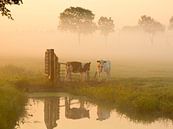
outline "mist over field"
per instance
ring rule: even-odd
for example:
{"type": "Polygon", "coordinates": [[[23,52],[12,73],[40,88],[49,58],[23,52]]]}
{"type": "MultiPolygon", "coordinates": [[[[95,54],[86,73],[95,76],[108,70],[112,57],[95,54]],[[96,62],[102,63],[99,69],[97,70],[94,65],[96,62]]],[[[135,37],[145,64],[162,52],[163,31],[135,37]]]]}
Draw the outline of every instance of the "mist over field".
{"type": "MultiPolygon", "coordinates": [[[[61,62],[74,61],[92,62],[92,66],[94,69],[96,60],[101,59],[111,60],[113,65],[112,69],[121,70],[120,66],[125,66],[121,69],[131,69],[127,65],[133,66],[133,69],[137,71],[136,67],[141,70],[151,68],[152,70],[158,67],[158,70],[167,70],[169,71],[173,63],[173,31],[168,30],[169,20],[172,14],[168,11],[172,9],[171,5],[172,1],[162,2],[164,1],[157,1],[157,8],[155,5],[156,1],[143,0],[139,2],[135,0],[127,4],[126,0],[120,1],[112,1],[106,2],[103,0],[99,1],[99,5],[105,9],[100,8],[96,3],[96,1],[86,0],[88,1],[76,1],[72,0],[65,2],[52,0],[52,2],[38,0],[34,3],[29,0],[25,0],[23,5],[17,6],[10,6],[14,20],[15,21],[10,20],[5,17],[0,17],[0,59],[0,65],[17,64],[21,64],[25,66],[40,67],[43,69],[44,65],[44,54],[47,49],[55,49],[55,52],[61,62]],[[70,6],[87,8],[91,10],[95,14],[95,18],[93,21],[98,25],[98,19],[102,16],[111,17],[114,22],[115,27],[113,32],[108,35],[107,39],[97,31],[91,34],[81,34],[80,43],[78,41],[78,35],[79,34],[67,31],[61,31],[58,27],[60,20],[60,15],[65,9],[70,7],[70,6]],[[138,29],[138,21],[142,15],[146,15],[150,16],[163,25],[167,29],[163,32],[158,32],[154,34],[153,39],[151,43],[150,34],[142,30],[138,29]],[[167,8],[161,9],[163,4],[167,6],[167,8]]],[[[135,72],[131,72],[132,75],[135,72]]]]}
{"type": "Polygon", "coordinates": [[[126,129],[140,128],[159,129],[172,129],[173,125],[173,22],[173,0],[71,0],[0,0],[0,129],[29,129],[33,128],[52,129],[75,129],[86,129],[90,128],[99,129],[113,129],[117,128],[126,129]]]}
{"type": "Polygon", "coordinates": [[[1,43],[1,59],[0,64],[3,65],[10,65],[8,64],[16,65],[27,68],[33,70],[44,72],[44,54],[46,49],[50,48],[54,48],[56,54],[59,58],[59,62],[75,61],[92,62],[91,69],[92,67],[92,71],[95,71],[96,60],[100,59],[104,59],[111,60],[112,66],[112,75],[115,77],[149,77],[147,76],[156,77],[171,77],[173,72],[173,67],[172,69],[173,61],[172,57],[173,53],[173,43],[172,32],[158,33],[154,38],[154,43],[152,44],[147,33],[141,32],[135,31],[137,32],[121,31],[112,33],[108,38],[107,42],[105,42],[105,38],[98,33],[90,35],[82,35],[80,45],[77,41],[77,35],[75,34],[67,33],[56,30],[51,32],[16,32],[9,38],[11,39],[5,38],[4,43],[1,43]],[[41,35],[46,35],[44,37],[41,35]]]}
{"type": "Polygon", "coordinates": [[[77,40],[77,35],[65,32],[58,31],[57,29],[53,31],[34,31],[12,32],[14,33],[5,32],[1,34],[1,49],[0,53],[1,57],[10,57],[14,58],[19,57],[29,57],[40,58],[44,57],[44,53],[46,49],[51,48],[55,49],[56,54],[61,60],[68,59],[77,59],[82,60],[87,59],[108,59],[112,60],[121,59],[127,59],[146,60],[150,61],[154,60],[161,61],[171,61],[173,57],[172,58],[173,53],[172,48],[173,50],[173,32],[159,33],[155,35],[153,44],[151,43],[149,38],[149,34],[142,32],[132,32],[122,31],[111,33],[106,42],[104,36],[100,35],[99,32],[91,35],[82,35],[80,45],[77,40]]]}

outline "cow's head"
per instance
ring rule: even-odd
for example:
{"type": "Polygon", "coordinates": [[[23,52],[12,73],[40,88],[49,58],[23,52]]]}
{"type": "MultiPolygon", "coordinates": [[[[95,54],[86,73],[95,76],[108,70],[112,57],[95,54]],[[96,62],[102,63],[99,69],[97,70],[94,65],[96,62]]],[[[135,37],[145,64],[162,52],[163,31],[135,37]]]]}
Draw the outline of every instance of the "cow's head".
{"type": "Polygon", "coordinates": [[[83,70],[84,72],[89,71],[90,71],[90,68],[91,62],[87,63],[85,63],[84,66],[83,70]]]}
{"type": "Polygon", "coordinates": [[[73,68],[71,64],[69,63],[71,62],[67,62],[66,64],[66,68],[67,72],[72,72],[73,68]]]}
{"type": "Polygon", "coordinates": [[[99,68],[97,68],[101,73],[104,67],[105,63],[107,63],[107,61],[103,60],[97,60],[97,67],[99,68]]]}

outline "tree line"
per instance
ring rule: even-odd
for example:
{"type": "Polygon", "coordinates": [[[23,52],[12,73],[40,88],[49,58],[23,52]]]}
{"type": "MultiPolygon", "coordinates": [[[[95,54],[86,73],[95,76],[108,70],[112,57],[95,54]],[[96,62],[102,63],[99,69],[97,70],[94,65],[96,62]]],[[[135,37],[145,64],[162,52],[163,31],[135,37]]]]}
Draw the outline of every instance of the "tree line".
{"type": "Polygon", "coordinates": [[[80,40],[81,34],[89,34],[95,32],[96,30],[100,30],[101,34],[103,34],[105,37],[106,38],[110,33],[114,31],[114,22],[111,17],[100,17],[97,24],[94,22],[95,14],[90,10],[79,7],[71,7],[66,9],[61,13],[60,14],[60,20],[58,28],[65,31],[69,31],[75,33],[77,33],[78,37],[78,41],[80,44],[80,40]]]}
{"type": "MultiPolygon", "coordinates": [[[[71,7],[66,9],[61,13],[60,14],[60,20],[59,27],[61,30],[70,31],[78,34],[79,41],[78,41],[80,44],[80,35],[83,34],[87,34],[95,32],[97,30],[99,30],[103,36],[107,39],[108,35],[112,32],[114,32],[114,27],[115,27],[113,19],[110,17],[101,16],[98,21],[97,24],[94,22],[94,18],[95,16],[91,10],[86,9],[79,7],[71,7]]],[[[165,26],[158,21],[151,17],[146,15],[144,15],[139,18],[139,19],[137,27],[150,35],[151,44],[152,42],[153,44],[154,35],[158,32],[164,32],[166,28],[165,26]]],[[[170,22],[170,24],[168,28],[171,30],[173,30],[173,17],[171,17],[170,22]]]]}
{"type": "MultiPolygon", "coordinates": [[[[80,43],[81,38],[81,34],[89,34],[93,33],[97,30],[99,30],[102,35],[107,39],[108,35],[113,32],[114,32],[115,24],[114,26],[114,21],[111,17],[101,16],[96,24],[94,21],[95,17],[95,15],[91,10],[80,7],[68,7],[70,8],[66,8],[62,13],[60,13],[59,19],[60,19],[58,27],[61,30],[65,31],[69,31],[77,34],[78,36],[78,42],[80,43]]],[[[137,27],[141,29],[150,35],[151,42],[153,42],[154,35],[158,32],[164,32],[166,29],[166,27],[158,21],[151,17],[151,16],[144,15],[139,18],[139,19],[137,27]]],[[[0,11],[2,15],[3,16],[7,16],[8,18],[13,20],[13,18],[9,9],[6,8],[6,5],[18,4],[19,6],[22,2],[22,0],[0,0],[0,11]]],[[[172,16],[169,21],[169,25],[168,29],[171,30],[173,30],[173,16],[172,16]]]]}

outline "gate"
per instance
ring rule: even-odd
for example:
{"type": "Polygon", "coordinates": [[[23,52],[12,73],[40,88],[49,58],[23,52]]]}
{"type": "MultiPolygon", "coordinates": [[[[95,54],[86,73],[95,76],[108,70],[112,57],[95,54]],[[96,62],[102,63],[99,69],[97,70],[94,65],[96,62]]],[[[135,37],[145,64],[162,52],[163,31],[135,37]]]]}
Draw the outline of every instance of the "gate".
{"type": "MultiPolygon", "coordinates": [[[[54,51],[54,49],[47,49],[45,53],[45,73],[48,79],[52,82],[58,82],[63,81],[61,82],[68,81],[66,78],[66,72],[67,74],[66,67],[66,63],[61,63],[60,64],[59,59],[56,55],[54,51]]],[[[74,81],[80,81],[81,79],[81,77],[79,73],[73,73],[72,78],[70,78],[74,81]]]]}

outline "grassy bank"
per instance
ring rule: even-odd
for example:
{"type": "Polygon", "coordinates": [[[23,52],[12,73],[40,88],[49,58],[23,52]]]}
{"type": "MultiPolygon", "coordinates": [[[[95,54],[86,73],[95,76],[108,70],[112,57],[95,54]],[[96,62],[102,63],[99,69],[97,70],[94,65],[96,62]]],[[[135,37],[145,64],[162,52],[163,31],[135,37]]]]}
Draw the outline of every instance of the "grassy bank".
{"type": "Polygon", "coordinates": [[[121,113],[126,115],[133,120],[138,120],[151,122],[157,119],[162,118],[168,118],[173,120],[173,79],[165,78],[152,78],[142,79],[133,78],[129,79],[120,79],[114,80],[116,81],[94,84],[83,84],[79,85],[77,84],[69,85],[65,87],[64,88],[65,91],[79,96],[84,96],[95,103],[104,105],[110,108],[114,109],[114,108],[121,113]]]}
{"type": "MultiPolygon", "coordinates": [[[[160,118],[169,118],[173,120],[173,78],[164,77],[146,78],[143,77],[139,78],[126,78],[128,77],[120,78],[114,77],[112,81],[106,82],[96,82],[94,81],[86,83],[78,82],[71,82],[59,83],[56,87],[51,87],[44,77],[43,73],[38,71],[37,72],[25,69],[20,67],[16,67],[11,65],[0,68],[0,87],[4,93],[4,94],[1,98],[4,106],[4,110],[6,106],[7,108],[11,97],[15,95],[17,98],[14,97],[12,102],[20,106],[11,106],[7,111],[3,111],[8,114],[6,114],[8,121],[11,117],[7,112],[12,108],[16,108],[16,113],[24,104],[22,98],[23,94],[15,89],[13,86],[22,91],[29,92],[36,92],[45,91],[47,92],[52,91],[56,92],[57,91],[61,91],[69,93],[80,96],[83,96],[90,101],[94,103],[104,105],[109,108],[118,110],[118,112],[126,115],[133,120],[149,121],[150,122],[160,118]]],[[[16,116],[18,115],[11,115],[16,116]]],[[[3,124],[4,123],[2,119],[3,124]]]]}
{"type": "Polygon", "coordinates": [[[8,65],[0,68],[0,129],[14,129],[14,128],[19,120],[20,116],[24,113],[24,108],[26,101],[26,97],[24,93],[15,88],[15,84],[19,81],[24,79],[27,76],[25,70],[21,68],[13,66],[8,65]]]}
{"type": "Polygon", "coordinates": [[[26,100],[24,94],[23,94],[14,88],[12,87],[5,86],[1,86],[0,89],[0,129],[13,129],[17,123],[17,120],[18,122],[20,116],[22,115],[24,111],[24,107],[26,100]]]}

